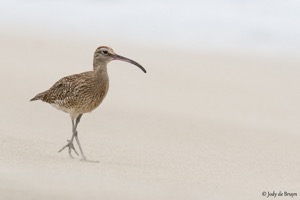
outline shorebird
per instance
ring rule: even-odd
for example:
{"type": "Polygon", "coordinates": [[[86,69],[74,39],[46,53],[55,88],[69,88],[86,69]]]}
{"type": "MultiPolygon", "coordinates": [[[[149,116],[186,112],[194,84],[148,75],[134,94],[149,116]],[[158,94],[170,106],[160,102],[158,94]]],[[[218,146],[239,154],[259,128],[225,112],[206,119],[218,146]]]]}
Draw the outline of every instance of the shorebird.
{"type": "Polygon", "coordinates": [[[109,87],[109,79],[107,71],[107,64],[113,60],[119,60],[127,62],[137,66],[146,74],[146,71],[140,64],[132,60],[119,55],[115,53],[112,48],[105,46],[100,46],[95,50],[93,61],[93,71],[89,71],[64,77],[57,81],[50,89],[38,94],[29,101],[41,100],[52,105],[59,110],[69,113],[72,123],[72,136],[70,140],[67,140],[67,144],[60,149],[59,152],[63,151],[66,148],[68,148],[69,156],[73,159],[72,150],[79,156],[73,144],[73,140],[75,139],[78,145],[83,161],[89,161],[84,154],[79,141],[77,127],[83,114],[90,112],[97,108],[101,103],[107,94],[109,87]]]}

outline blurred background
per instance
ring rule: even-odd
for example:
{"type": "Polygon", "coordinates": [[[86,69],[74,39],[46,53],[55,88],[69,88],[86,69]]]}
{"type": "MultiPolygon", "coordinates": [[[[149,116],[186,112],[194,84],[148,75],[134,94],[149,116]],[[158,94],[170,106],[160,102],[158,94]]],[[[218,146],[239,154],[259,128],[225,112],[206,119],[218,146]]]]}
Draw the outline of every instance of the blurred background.
{"type": "Polygon", "coordinates": [[[131,44],[146,45],[161,48],[177,48],[189,50],[243,52],[259,54],[275,54],[298,55],[300,48],[300,27],[298,23],[300,16],[300,3],[296,0],[288,0],[284,1],[276,0],[258,0],[248,1],[226,0],[222,1],[218,0],[159,1],[117,0],[108,1],[102,0],[44,1],[27,0],[29,1],[11,0],[13,1],[0,1],[0,20],[2,33],[13,28],[15,34],[35,36],[43,34],[56,37],[64,35],[70,37],[93,38],[101,43],[106,43],[113,39],[125,41],[131,44]]]}
{"type": "MultiPolygon", "coordinates": [[[[48,88],[54,81],[66,75],[77,73],[91,69],[93,51],[100,45],[111,46],[119,54],[141,62],[148,71],[147,78],[137,73],[132,74],[127,70],[138,71],[134,67],[116,62],[110,62],[111,86],[118,89],[112,90],[109,96],[108,105],[125,108],[130,106],[145,109],[144,101],[150,112],[157,114],[164,110],[171,115],[214,120],[228,120],[237,124],[244,122],[256,126],[261,125],[280,126],[281,115],[274,115],[275,111],[269,112],[265,107],[272,105],[272,109],[291,117],[283,119],[290,123],[298,121],[295,117],[300,109],[298,101],[299,97],[298,79],[299,71],[300,36],[300,2],[292,0],[283,1],[277,0],[256,0],[243,2],[234,0],[184,1],[149,1],[127,0],[99,1],[95,0],[81,1],[37,1],[33,0],[23,1],[13,0],[11,1],[0,1],[1,45],[0,52],[3,58],[0,62],[1,67],[9,66],[7,73],[15,73],[15,68],[27,76],[28,88],[32,88],[32,93],[48,88]],[[126,92],[129,88],[136,89],[129,98],[126,92]],[[126,106],[119,103],[121,97],[126,106]],[[287,108],[287,102],[294,106],[287,108]],[[229,112],[233,117],[228,117],[229,112]],[[116,67],[121,65],[126,67],[116,67]]],[[[285,128],[295,130],[292,125],[285,128]]],[[[4,76],[3,81],[10,76],[4,76]]]]}
{"type": "Polygon", "coordinates": [[[0,198],[7,199],[123,199],[185,199],[259,199],[263,191],[279,191],[298,192],[299,197],[300,157],[300,122],[300,58],[300,4],[298,0],[253,0],[249,1],[233,0],[164,0],[139,1],[135,0],[8,0],[0,0],[0,89],[1,93],[0,148],[0,198]],[[147,75],[131,64],[116,61],[109,63],[110,90],[102,105],[90,114],[84,114],[78,128],[80,141],[88,158],[101,161],[94,165],[69,159],[67,152],[56,153],[71,135],[71,124],[68,115],[40,102],[28,102],[32,97],[52,86],[56,81],[65,76],[91,70],[94,50],[101,45],[111,46],[116,53],[137,61],[147,69],[147,75]]]}

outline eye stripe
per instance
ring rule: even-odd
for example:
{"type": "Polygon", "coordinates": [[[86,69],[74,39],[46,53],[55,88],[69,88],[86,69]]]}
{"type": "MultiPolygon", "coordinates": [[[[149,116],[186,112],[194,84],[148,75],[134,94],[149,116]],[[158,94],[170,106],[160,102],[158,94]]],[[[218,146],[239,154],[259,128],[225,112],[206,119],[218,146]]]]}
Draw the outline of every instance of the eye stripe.
{"type": "Polygon", "coordinates": [[[108,51],[106,50],[102,50],[101,53],[105,55],[108,55],[108,51]]]}

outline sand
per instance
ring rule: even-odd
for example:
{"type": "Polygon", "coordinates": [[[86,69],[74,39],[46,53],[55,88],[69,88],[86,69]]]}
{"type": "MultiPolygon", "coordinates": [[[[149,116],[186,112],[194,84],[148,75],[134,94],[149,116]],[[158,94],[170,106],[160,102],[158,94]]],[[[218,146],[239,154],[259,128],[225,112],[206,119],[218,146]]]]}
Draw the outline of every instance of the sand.
{"type": "MultiPolygon", "coordinates": [[[[1,71],[0,75],[1,103],[0,142],[0,199],[129,199],[261,199],[265,199],[263,192],[282,192],[297,193],[296,200],[300,195],[300,132],[300,95],[299,90],[300,60],[279,55],[267,56],[220,52],[198,52],[130,45],[116,39],[115,42],[101,44],[94,40],[75,39],[64,37],[31,37],[14,34],[2,33],[0,37],[1,71]],[[71,122],[68,115],[42,102],[28,102],[34,95],[45,90],[61,77],[92,69],[92,52],[98,45],[111,45],[116,52],[139,62],[148,70],[147,74],[127,63],[113,62],[109,64],[110,86],[109,94],[100,107],[91,113],[84,115],[78,129],[81,143],[88,159],[98,160],[99,163],[79,162],[80,158],[70,159],[66,151],[61,153],[57,152],[71,136],[71,122]]],[[[279,199],[291,199],[287,197],[279,199]]]]}

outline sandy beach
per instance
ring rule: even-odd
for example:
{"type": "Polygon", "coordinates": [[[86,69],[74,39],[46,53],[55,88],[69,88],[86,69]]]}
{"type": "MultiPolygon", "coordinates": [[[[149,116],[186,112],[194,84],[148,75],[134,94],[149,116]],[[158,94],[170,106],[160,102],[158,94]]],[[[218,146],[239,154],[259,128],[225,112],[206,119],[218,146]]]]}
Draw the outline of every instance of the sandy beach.
{"type": "MultiPolygon", "coordinates": [[[[12,33],[1,33],[0,37],[1,71],[0,76],[1,98],[0,143],[0,199],[113,199],[152,199],[266,199],[262,192],[280,192],[296,193],[293,199],[299,198],[300,194],[300,136],[299,132],[300,128],[299,59],[282,56],[261,56],[235,53],[182,51],[178,49],[164,49],[144,46],[132,45],[114,38],[109,43],[65,37],[33,37],[12,33]],[[56,153],[71,136],[71,122],[68,115],[42,102],[28,102],[34,95],[47,89],[60,78],[72,74],[92,70],[93,51],[100,45],[109,45],[119,54],[138,61],[149,71],[146,75],[133,65],[117,61],[109,63],[110,89],[108,95],[100,107],[91,113],[84,115],[78,129],[82,145],[88,158],[99,161],[99,163],[80,162],[79,158],[69,159],[67,151],[56,153]]],[[[291,199],[290,195],[280,199],[291,199]]]]}

